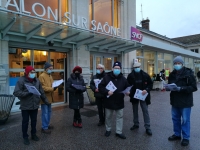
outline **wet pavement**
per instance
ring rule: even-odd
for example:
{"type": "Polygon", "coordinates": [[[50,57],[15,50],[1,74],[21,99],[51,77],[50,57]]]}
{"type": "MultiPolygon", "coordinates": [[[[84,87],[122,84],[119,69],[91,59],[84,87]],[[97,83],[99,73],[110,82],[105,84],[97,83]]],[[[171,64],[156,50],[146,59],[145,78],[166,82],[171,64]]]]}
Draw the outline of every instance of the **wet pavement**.
{"type": "MultiPolygon", "coordinates": [[[[200,150],[200,129],[199,131],[200,121],[199,117],[200,111],[200,90],[194,93],[194,107],[192,108],[191,119],[191,135],[190,142],[189,146],[184,147],[180,145],[180,141],[172,142],[168,141],[168,137],[172,135],[173,131],[172,124],[169,100],[169,92],[153,91],[151,93],[151,100],[152,104],[149,107],[149,112],[151,120],[151,127],[153,134],[152,136],[148,136],[145,132],[144,124],[141,110],[139,107],[139,112],[140,128],[130,132],[130,128],[133,124],[133,120],[132,109],[128,96],[125,100],[123,133],[126,135],[127,139],[123,140],[115,136],[115,116],[113,116],[112,131],[110,137],[104,137],[105,130],[105,126],[97,127],[98,119],[97,110],[96,106],[91,106],[87,100],[85,102],[85,107],[81,111],[83,123],[83,129],[72,127],[73,114],[73,110],[69,109],[67,105],[57,106],[53,108],[52,119],[52,124],[55,128],[50,135],[48,135],[41,133],[41,115],[40,110],[38,115],[37,134],[41,140],[37,142],[30,140],[30,145],[27,146],[23,144],[22,134],[21,129],[21,114],[19,113],[12,114],[8,120],[5,125],[0,125],[0,150],[23,150],[27,149],[34,150],[60,150],[69,149],[76,150],[80,149],[87,150],[94,149],[103,150],[107,149],[120,150],[190,150],[200,150]]],[[[30,126],[29,128],[29,134],[30,132],[30,126]]]]}

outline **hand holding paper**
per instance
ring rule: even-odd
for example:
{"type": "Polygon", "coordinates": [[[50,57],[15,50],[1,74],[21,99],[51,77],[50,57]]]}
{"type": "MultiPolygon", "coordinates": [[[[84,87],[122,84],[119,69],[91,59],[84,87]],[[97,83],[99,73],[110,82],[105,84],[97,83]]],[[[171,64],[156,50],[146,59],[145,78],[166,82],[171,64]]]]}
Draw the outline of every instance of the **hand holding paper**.
{"type": "Polygon", "coordinates": [[[121,93],[122,93],[128,96],[130,93],[130,89],[131,91],[132,86],[127,87],[124,91],[120,92],[121,93]]]}
{"type": "Polygon", "coordinates": [[[111,96],[116,89],[117,89],[111,80],[106,87],[107,90],[109,90],[108,94],[109,94],[107,97],[111,96]]]}
{"type": "Polygon", "coordinates": [[[164,84],[165,89],[168,91],[179,91],[180,89],[180,87],[176,87],[178,86],[174,83],[170,84],[164,84]]]}
{"type": "Polygon", "coordinates": [[[148,93],[147,93],[143,95],[142,92],[144,91],[137,89],[136,90],[136,91],[134,95],[134,98],[144,101],[145,101],[146,97],[147,97],[148,93]]]}
{"type": "Polygon", "coordinates": [[[57,87],[61,84],[63,83],[63,79],[57,81],[54,81],[52,84],[52,88],[57,87]]]}

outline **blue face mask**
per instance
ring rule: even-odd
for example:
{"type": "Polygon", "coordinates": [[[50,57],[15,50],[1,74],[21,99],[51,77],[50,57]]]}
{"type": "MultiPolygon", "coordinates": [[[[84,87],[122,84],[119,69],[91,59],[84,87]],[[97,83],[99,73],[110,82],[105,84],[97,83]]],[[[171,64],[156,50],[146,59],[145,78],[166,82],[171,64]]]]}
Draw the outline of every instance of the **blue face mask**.
{"type": "Polygon", "coordinates": [[[100,70],[96,70],[96,73],[99,74],[101,73],[100,70]]]}
{"type": "Polygon", "coordinates": [[[120,74],[120,70],[118,69],[114,69],[113,72],[115,76],[116,74],[116,76],[120,74]]]}
{"type": "Polygon", "coordinates": [[[174,65],[174,69],[178,71],[179,70],[183,67],[181,66],[183,65],[178,64],[174,65]]]}
{"type": "Polygon", "coordinates": [[[48,70],[47,73],[50,74],[52,73],[52,70],[48,70]]]}
{"type": "Polygon", "coordinates": [[[140,72],[141,69],[139,68],[134,68],[135,73],[136,72],[140,72]]]}
{"type": "Polygon", "coordinates": [[[34,77],[35,79],[35,73],[30,73],[29,76],[29,78],[33,79],[34,77]]]}

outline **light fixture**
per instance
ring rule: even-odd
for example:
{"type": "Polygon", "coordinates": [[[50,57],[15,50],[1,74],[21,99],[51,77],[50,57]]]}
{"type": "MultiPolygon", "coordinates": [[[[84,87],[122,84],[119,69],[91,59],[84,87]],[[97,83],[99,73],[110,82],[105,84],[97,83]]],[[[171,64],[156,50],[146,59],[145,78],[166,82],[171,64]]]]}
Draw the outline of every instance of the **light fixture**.
{"type": "Polygon", "coordinates": [[[42,53],[45,57],[46,55],[46,51],[43,51],[42,53]]]}

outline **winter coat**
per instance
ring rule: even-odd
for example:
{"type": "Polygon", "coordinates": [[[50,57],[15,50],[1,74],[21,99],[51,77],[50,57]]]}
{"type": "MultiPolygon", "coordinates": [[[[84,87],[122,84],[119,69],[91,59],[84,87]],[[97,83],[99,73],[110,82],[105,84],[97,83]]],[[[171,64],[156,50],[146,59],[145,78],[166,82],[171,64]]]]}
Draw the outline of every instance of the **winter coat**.
{"type": "Polygon", "coordinates": [[[20,77],[16,84],[13,94],[15,96],[20,100],[20,109],[23,110],[34,110],[39,108],[40,99],[42,99],[45,104],[49,103],[46,97],[42,87],[40,81],[36,78],[33,79],[33,82],[31,82],[26,78],[28,77],[22,76],[24,77],[20,77]],[[25,84],[29,85],[30,86],[35,86],[35,88],[39,91],[41,95],[40,96],[29,93],[28,89],[26,88],[25,84]]]}
{"type": "Polygon", "coordinates": [[[129,85],[126,79],[121,72],[118,76],[116,76],[112,73],[114,72],[109,72],[103,79],[98,86],[99,92],[103,94],[105,98],[104,103],[104,107],[108,109],[114,110],[118,110],[124,108],[124,94],[119,92],[121,92],[124,91],[129,85]],[[117,88],[111,96],[107,97],[109,90],[106,89],[106,87],[110,81],[112,81],[116,88],[117,88]]]}
{"type": "MultiPolygon", "coordinates": [[[[41,83],[42,87],[49,102],[50,103],[54,102],[53,97],[54,92],[54,88],[52,88],[53,79],[52,76],[45,71],[39,76],[39,79],[41,83]]],[[[41,100],[41,104],[45,104],[42,102],[41,100]]]]}
{"type": "Polygon", "coordinates": [[[193,105],[193,92],[197,91],[197,87],[195,78],[192,70],[188,68],[184,67],[178,72],[176,70],[172,70],[174,71],[170,73],[168,80],[168,84],[175,83],[179,88],[180,86],[180,91],[171,91],[170,96],[170,104],[175,107],[179,107],[183,108],[192,107],[193,105]]]}
{"type": "MultiPolygon", "coordinates": [[[[148,93],[147,97],[146,97],[145,101],[147,105],[151,104],[150,98],[151,100],[150,92],[153,86],[153,83],[150,77],[147,73],[142,70],[141,69],[140,74],[142,78],[142,90],[146,90],[148,93]]],[[[138,99],[134,98],[133,98],[137,88],[135,85],[136,85],[136,81],[137,79],[135,78],[135,74],[134,70],[128,75],[127,80],[130,85],[134,85],[133,86],[130,91],[130,102],[134,103],[138,103],[139,101],[138,99]]]]}
{"type": "Polygon", "coordinates": [[[78,109],[83,108],[84,104],[84,101],[83,92],[87,91],[86,90],[85,84],[82,76],[76,77],[74,73],[72,73],[66,84],[66,89],[69,93],[69,108],[74,109],[78,109]],[[77,85],[78,87],[78,85],[82,86],[82,89],[78,90],[74,87],[73,88],[72,84],[77,85]]]}
{"type": "Polygon", "coordinates": [[[94,93],[94,97],[99,98],[104,98],[104,95],[99,92],[95,92],[96,88],[97,89],[94,82],[94,79],[97,79],[102,80],[103,78],[106,74],[104,71],[100,74],[97,74],[93,76],[90,82],[90,87],[94,93]]]}

